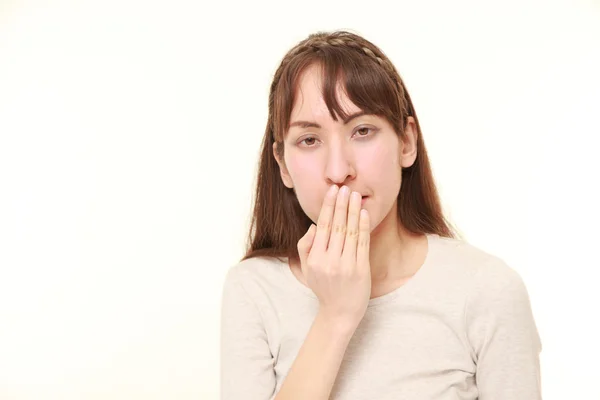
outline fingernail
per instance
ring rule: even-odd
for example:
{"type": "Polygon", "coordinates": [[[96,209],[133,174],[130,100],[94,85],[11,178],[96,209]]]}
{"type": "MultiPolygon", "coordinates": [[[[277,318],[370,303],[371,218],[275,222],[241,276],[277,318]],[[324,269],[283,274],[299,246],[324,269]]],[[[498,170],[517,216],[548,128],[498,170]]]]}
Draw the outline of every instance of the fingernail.
{"type": "Polygon", "coordinates": [[[341,189],[341,194],[345,196],[348,195],[349,191],[349,188],[347,186],[343,186],[341,189]]]}
{"type": "Polygon", "coordinates": [[[334,195],[337,191],[337,187],[336,185],[332,185],[329,190],[328,194],[330,195],[334,195]]]}

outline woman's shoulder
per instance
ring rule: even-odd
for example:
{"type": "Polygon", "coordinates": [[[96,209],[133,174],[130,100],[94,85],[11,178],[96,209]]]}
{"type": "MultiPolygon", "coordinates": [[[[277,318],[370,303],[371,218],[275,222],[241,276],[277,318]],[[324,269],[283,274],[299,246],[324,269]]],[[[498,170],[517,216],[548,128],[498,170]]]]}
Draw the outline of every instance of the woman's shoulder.
{"type": "Polygon", "coordinates": [[[441,293],[445,305],[456,304],[464,310],[470,321],[479,316],[485,318],[494,318],[512,310],[528,310],[529,304],[529,295],[524,281],[520,273],[502,257],[481,247],[472,244],[463,239],[435,237],[434,244],[427,276],[433,298],[438,299],[441,293]]]}
{"type": "Polygon", "coordinates": [[[471,243],[464,239],[441,237],[437,237],[435,256],[435,262],[440,267],[438,271],[445,271],[445,274],[448,279],[457,278],[471,286],[475,286],[488,288],[495,287],[501,287],[507,285],[519,285],[521,281],[521,276],[513,266],[509,265],[501,255],[497,254],[471,243]]]}
{"type": "Polygon", "coordinates": [[[281,258],[266,256],[258,256],[241,260],[229,265],[225,274],[225,285],[239,285],[246,288],[250,286],[261,286],[270,285],[280,280],[283,275],[282,270],[287,262],[285,258],[281,258]]]}

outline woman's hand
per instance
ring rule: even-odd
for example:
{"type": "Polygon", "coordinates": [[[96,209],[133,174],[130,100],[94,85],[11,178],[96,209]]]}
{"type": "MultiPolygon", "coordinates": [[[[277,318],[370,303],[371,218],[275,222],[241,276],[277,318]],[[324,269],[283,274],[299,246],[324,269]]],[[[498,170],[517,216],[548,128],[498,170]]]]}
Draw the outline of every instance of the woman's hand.
{"type": "Polygon", "coordinates": [[[334,324],[355,330],[365,314],[371,294],[371,275],[369,258],[370,240],[370,225],[367,210],[361,210],[361,194],[356,192],[351,193],[348,187],[339,188],[335,185],[330,188],[324,200],[317,223],[317,227],[313,224],[298,243],[298,248],[302,272],[308,285],[318,298],[320,303],[320,313],[334,324]]]}

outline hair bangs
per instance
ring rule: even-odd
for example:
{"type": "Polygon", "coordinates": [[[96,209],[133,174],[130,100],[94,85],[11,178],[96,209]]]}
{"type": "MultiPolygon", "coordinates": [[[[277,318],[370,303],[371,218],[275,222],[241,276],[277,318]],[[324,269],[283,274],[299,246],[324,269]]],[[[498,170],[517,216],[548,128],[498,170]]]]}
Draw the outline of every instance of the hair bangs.
{"type": "Polygon", "coordinates": [[[338,118],[346,119],[349,113],[339,102],[339,91],[343,92],[353,104],[366,113],[385,117],[399,134],[402,130],[401,122],[404,116],[402,112],[400,97],[396,86],[384,69],[374,61],[363,57],[356,53],[333,48],[322,61],[322,76],[323,88],[322,95],[332,118],[337,122],[338,118]]]}
{"type": "Polygon", "coordinates": [[[399,135],[403,132],[403,122],[407,116],[400,93],[395,83],[386,71],[375,60],[365,58],[351,49],[333,47],[326,49],[321,49],[315,53],[305,54],[302,58],[292,61],[283,73],[276,92],[279,102],[274,105],[274,136],[276,141],[282,141],[288,131],[291,120],[291,113],[300,90],[300,80],[304,72],[310,67],[314,66],[320,69],[321,75],[321,88],[324,101],[333,120],[346,119],[349,114],[347,109],[340,104],[339,97],[340,93],[344,93],[354,105],[364,112],[386,118],[399,135]]]}

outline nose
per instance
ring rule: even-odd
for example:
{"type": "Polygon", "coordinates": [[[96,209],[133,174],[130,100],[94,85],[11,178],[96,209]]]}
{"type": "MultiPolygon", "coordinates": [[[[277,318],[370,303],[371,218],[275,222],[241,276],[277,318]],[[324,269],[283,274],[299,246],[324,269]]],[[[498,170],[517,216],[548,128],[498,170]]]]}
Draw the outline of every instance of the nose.
{"type": "Polygon", "coordinates": [[[333,184],[342,185],[355,178],[356,174],[354,163],[354,158],[351,150],[351,146],[340,141],[329,146],[327,154],[326,169],[325,174],[329,185],[333,184]]]}

